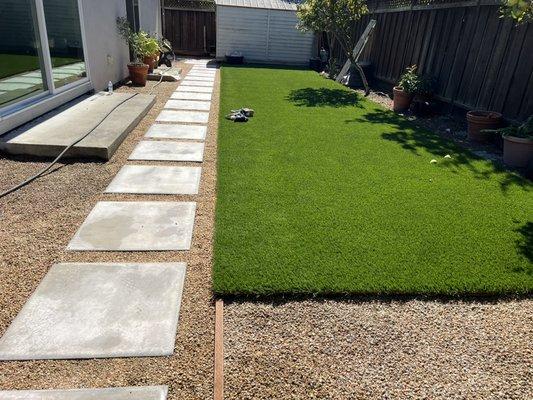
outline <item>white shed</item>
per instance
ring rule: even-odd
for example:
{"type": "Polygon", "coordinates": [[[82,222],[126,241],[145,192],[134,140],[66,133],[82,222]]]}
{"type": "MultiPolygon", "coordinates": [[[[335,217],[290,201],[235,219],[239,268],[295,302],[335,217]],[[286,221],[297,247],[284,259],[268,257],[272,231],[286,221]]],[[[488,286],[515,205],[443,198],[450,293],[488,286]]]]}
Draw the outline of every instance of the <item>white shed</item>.
{"type": "Polygon", "coordinates": [[[216,6],[216,55],[218,59],[223,59],[225,55],[238,51],[242,53],[246,62],[272,63],[301,65],[307,64],[314,55],[314,35],[310,33],[304,33],[296,29],[297,21],[296,10],[298,2],[283,0],[215,0],[216,6]]]}

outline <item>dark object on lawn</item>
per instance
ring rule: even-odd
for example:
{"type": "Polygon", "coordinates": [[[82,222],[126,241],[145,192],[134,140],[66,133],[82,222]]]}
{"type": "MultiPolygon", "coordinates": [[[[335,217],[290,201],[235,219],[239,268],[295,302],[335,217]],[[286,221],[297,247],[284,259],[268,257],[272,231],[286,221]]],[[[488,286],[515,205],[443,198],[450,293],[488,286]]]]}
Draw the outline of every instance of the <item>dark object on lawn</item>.
{"type": "Polygon", "coordinates": [[[233,52],[230,54],[226,54],[225,58],[227,63],[230,64],[234,65],[243,64],[244,62],[244,58],[241,52],[233,52]]]}
{"type": "Polygon", "coordinates": [[[253,117],[254,113],[254,109],[244,108],[240,108],[242,109],[235,110],[231,110],[230,114],[226,115],[226,119],[231,120],[235,122],[247,122],[250,117],[253,117]]]}
{"type": "Polygon", "coordinates": [[[415,96],[411,104],[410,108],[413,113],[418,116],[428,116],[434,113],[435,106],[435,102],[430,98],[422,96],[415,96]]]}
{"type": "Polygon", "coordinates": [[[480,131],[489,130],[494,130],[500,128],[502,123],[502,114],[496,112],[475,110],[467,112],[468,132],[468,136],[470,140],[477,142],[486,143],[489,139],[489,135],[480,131]]]}
{"type": "Polygon", "coordinates": [[[309,59],[309,68],[317,72],[321,72],[322,70],[322,62],[320,58],[317,57],[309,59]]]}

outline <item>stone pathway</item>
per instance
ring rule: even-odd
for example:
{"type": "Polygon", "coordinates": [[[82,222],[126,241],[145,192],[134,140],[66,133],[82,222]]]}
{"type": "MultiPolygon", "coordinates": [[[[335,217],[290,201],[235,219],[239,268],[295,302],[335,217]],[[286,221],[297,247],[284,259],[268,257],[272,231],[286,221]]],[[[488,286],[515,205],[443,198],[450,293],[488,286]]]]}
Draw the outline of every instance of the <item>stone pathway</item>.
{"type": "MultiPolygon", "coordinates": [[[[169,355],[173,353],[186,268],[185,263],[64,263],[53,266],[0,340],[0,360],[18,360],[150,356],[169,355]]],[[[122,168],[104,192],[138,195],[169,194],[198,194],[202,168],[175,164],[182,162],[202,162],[216,68],[208,67],[206,61],[197,60],[190,72],[177,89],[145,136],[129,156],[129,160],[153,160],[174,164],[161,166],[128,164],[122,168]]],[[[68,251],[162,251],[173,250],[186,251],[190,249],[194,226],[196,202],[139,201],[101,201],[96,204],[67,246],[68,251]]],[[[59,400],[88,399],[104,397],[108,399],[166,399],[167,387],[152,387],[41,391],[22,391],[0,392],[0,398],[16,399],[29,398],[59,400]]]]}

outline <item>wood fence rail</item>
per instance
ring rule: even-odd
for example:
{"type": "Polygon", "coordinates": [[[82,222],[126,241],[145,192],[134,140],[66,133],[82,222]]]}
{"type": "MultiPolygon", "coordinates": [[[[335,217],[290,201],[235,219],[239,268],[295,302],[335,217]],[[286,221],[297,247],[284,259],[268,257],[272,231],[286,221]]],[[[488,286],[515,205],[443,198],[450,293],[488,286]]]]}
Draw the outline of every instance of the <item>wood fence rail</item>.
{"type": "Polygon", "coordinates": [[[369,5],[378,11],[372,12],[353,26],[359,36],[372,18],[377,20],[375,32],[360,59],[372,62],[375,78],[391,84],[396,82],[407,66],[417,64],[419,73],[435,77],[438,81],[437,98],[468,109],[481,109],[499,111],[511,120],[522,120],[533,114],[533,24],[515,25],[512,20],[499,18],[498,5],[477,5],[465,6],[465,2],[434,0],[369,1],[369,5]],[[424,2],[427,8],[417,9],[424,2]],[[405,11],[406,2],[411,8],[405,11]]]}

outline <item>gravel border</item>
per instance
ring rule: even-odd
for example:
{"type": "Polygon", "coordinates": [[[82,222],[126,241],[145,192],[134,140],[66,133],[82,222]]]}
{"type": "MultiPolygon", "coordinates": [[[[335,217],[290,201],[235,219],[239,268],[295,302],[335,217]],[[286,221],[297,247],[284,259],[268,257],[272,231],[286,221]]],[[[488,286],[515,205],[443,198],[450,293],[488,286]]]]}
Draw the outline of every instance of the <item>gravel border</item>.
{"type": "Polygon", "coordinates": [[[407,301],[349,301],[318,300],[314,301],[292,301],[284,303],[225,303],[224,318],[226,399],[484,399],[533,399],[533,388],[530,384],[533,378],[533,300],[509,301],[490,303],[453,301],[449,302],[411,300],[407,301]]]}
{"type": "MultiPolygon", "coordinates": [[[[122,144],[110,161],[104,162],[97,160],[70,160],[60,164],[53,172],[0,201],[0,240],[2,247],[0,254],[0,336],[4,332],[51,266],[58,262],[187,262],[187,272],[174,355],[167,357],[49,361],[0,362],[0,390],[133,386],[140,385],[169,385],[169,399],[206,399],[212,397],[214,327],[214,309],[211,292],[211,265],[216,182],[216,136],[218,124],[219,72],[213,94],[211,119],[208,128],[199,195],[168,196],[103,194],[104,190],[119,170],[127,161],[127,157],[154,121],[178,83],[164,82],[156,88],[157,102],[122,144]],[[197,201],[197,208],[192,248],[187,252],[149,252],[131,253],[109,252],[66,252],[65,247],[98,200],[146,200],[197,201]]],[[[0,159],[0,190],[9,188],[43,167],[47,161],[21,156],[9,156],[0,159]]],[[[137,92],[148,93],[156,82],[149,82],[145,88],[121,87],[116,92],[137,92]]],[[[194,163],[127,162],[132,165],[199,165],[194,163]]],[[[186,73],[193,65],[179,64],[186,73]]]]}

